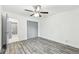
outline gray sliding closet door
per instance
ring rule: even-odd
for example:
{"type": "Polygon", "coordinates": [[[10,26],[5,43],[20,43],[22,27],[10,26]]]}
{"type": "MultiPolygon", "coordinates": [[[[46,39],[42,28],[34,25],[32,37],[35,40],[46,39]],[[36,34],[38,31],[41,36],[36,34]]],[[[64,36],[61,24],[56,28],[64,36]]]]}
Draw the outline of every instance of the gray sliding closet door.
{"type": "Polygon", "coordinates": [[[27,22],[27,39],[31,38],[38,37],[38,22],[28,21],[27,22]]]}

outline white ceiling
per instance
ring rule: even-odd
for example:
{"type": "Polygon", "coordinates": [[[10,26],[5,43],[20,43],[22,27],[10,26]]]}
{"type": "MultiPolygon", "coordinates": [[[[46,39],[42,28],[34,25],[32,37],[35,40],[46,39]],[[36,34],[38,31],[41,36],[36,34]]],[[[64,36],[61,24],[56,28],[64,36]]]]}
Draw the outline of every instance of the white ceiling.
{"type": "MultiPolygon", "coordinates": [[[[48,11],[50,13],[47,15],[43,15],[42,13],[42,15],[47,17],[49,15],[53,15],[59,13],[73,10],[78,9],[79,9],[79,6],[77,5],[42,5],[41,11],[48,11]]],[[[26,9],[33,10],[33,9],[32,5],[4,5],[3,7],[5,11],[13,12],[16,13],[28,16],[32,14],[31,12],[24,11],[24,9],[26,9]]]]}

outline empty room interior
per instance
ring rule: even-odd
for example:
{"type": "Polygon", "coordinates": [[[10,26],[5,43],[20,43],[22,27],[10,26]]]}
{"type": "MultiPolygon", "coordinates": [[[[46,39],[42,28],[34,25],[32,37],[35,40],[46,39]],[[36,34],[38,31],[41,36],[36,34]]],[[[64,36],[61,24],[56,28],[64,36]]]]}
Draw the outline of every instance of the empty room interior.
{"type": "Polygon", "coordinates": [[[79,5],[0,5],[0,54],[79,54],[79,5]]]}

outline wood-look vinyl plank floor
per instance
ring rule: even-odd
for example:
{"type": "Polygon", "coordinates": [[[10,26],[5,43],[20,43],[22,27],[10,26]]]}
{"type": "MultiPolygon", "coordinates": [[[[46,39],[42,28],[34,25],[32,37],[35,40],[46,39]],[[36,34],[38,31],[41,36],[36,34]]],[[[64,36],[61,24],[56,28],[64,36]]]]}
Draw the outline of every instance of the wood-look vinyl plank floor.
{"type": "Polygon", "coordinates": [[[66,45],[56,42],[42,38],[38,37],[34,38],[33,38],[21,41],[13,43],[7,45],[7,49],[5,53],[6,54],[79,54],[79,49],[77,48],[76,48],[66,45]]]}

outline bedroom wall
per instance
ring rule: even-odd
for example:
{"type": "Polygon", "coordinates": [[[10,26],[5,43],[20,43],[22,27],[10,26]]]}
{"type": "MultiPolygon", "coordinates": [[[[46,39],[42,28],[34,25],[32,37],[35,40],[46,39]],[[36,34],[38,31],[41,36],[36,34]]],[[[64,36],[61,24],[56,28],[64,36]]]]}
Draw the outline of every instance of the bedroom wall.
{"type": "Polygon", "coordinates": [[[27,33],[26,29],[27,31],[26,27],[27,29],[26,24],[27,26],[26,22],[26,18],[23,16],[15,13],[9,12],[5,12],[7,13],[9,18],[11,18],[16,19],[18,24],[17,25],[17,30],[18,30],[17,34],[19,38],[19,40],[22,40],[27,39],[27,33]]]}
{"type": "Polygon", "coordinates": [[[61,13],[59,13],[55,15],[50,16],[47,18],[40,20],[40,32],[39,36],[44,38],[58,42],[69,45],[75,47],[79,48],[79,9],[77,10],[69,11],[61,13]]]}

